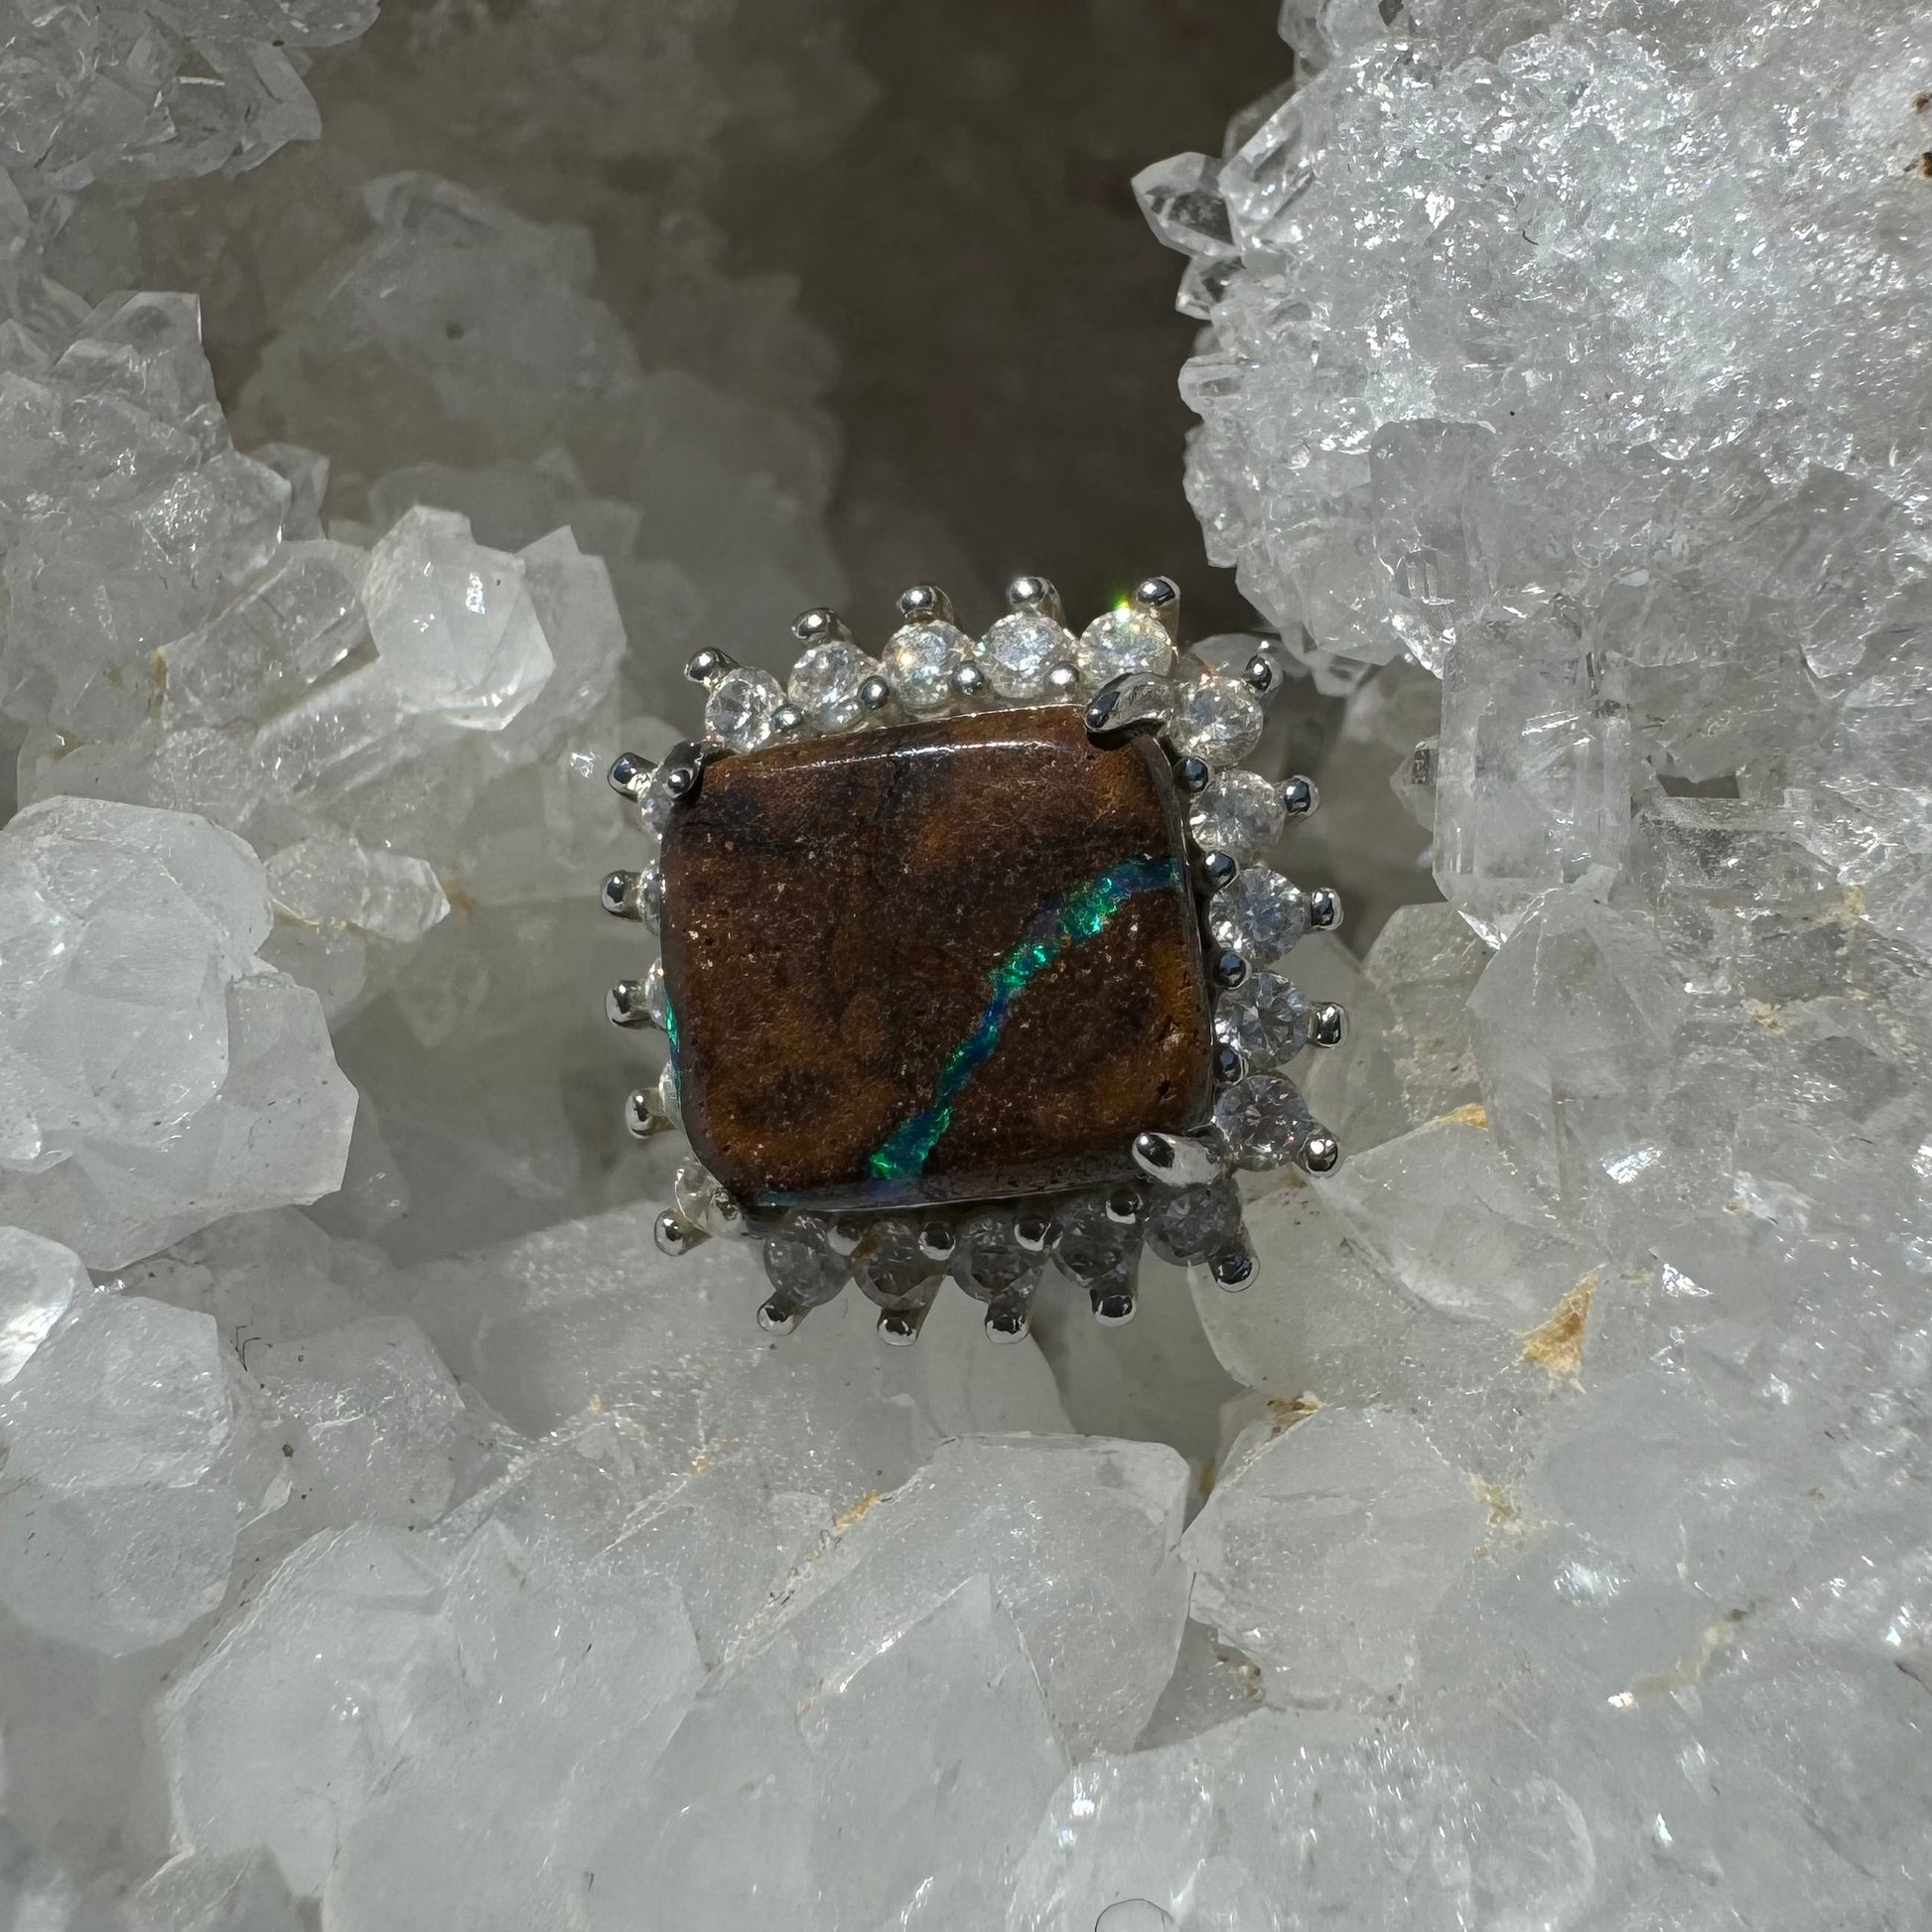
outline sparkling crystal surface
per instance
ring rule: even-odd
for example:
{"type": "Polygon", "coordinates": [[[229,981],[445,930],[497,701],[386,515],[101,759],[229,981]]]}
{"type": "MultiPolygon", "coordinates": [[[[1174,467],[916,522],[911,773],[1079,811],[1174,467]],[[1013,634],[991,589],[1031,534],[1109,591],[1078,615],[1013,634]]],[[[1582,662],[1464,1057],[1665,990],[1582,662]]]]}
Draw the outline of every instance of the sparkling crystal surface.
{"type": "Polygon", "coordinates": [[[1281,835],[1287,817],[1278,786],[1254,771],[1238,768],[1219,771],[1206,788],[1189,802],[1188,827],[1200,850],[1224,852],[1241,864],[1252,865],[1268,857],[1281,835]]]}
{"type": "Polygon", "coordinates": [[[1307,897],[1282,875],[1262,866],[1242,872],[1208,901],[1207,924],[1216,946],[1234,952],[1256,965],[1267,965],[1283,957],[1309,930],[1310,916],[1307,897]]]}
{"type": "Polygon", "coordinates": [[[1221,993],[1216,1000],[1214,1027],[1218,1039],[1237,1048],[1251,1067],[1264,1070],[1284,1064],[1308,1045],[1310,1025],[1307,999],[1295,985],[1278,975],[1263,971],[1253,973],[1239,986],[1221,993]]]}
{"type": "Polygon", "coordinates": [[[793,666],[786,687],[786,697],[821,731],[845,731],[857,723],[864,712],[858,695],[866,680],[880,673],[880,665],[850,644],[835,642],[815,645],[803,653],[793,666]]]}
{"type": "Polygon", "coordinates": [[[1258,699],[1242,684],[1228,677],[1210,675],[1196,680],[1183,691],[1169,729],[1170,740],[1179,752],[1199,758],[1217,769],[1237,764],[1253,751],[1261,738],[1264,717],[1258,699]]]}
{"type": "Polygon", "coordinates": [[[1062,625],[1043,614],[1019,610],[996,621],[974,646],[974,657],[995,692],[1007,699],[1022,700],[1042,697],[1047,691],[1046,673],[1057,663],[1074,661],[1077,640],[1062,625]]]}
{"type": "Polygon", "coordinates": [[[1078,638],[1074,659],[1085,689],[1096,690],[1116,677],[1133,671],[1161,677],[1171,673],[1176,660],[1172,638],[1158,618],[1132,606],[1122,606],[1103,614],[1086,626],[1078,638]]]}
{"type": "Polygon", "coordinates": [[[943,709],[952,699],[951,677],[973,656],[973,640],[951,623],[931,621],[903,625],[894,632],[881,662],[898,700],[910,712],[923,714],[943,709]]]}

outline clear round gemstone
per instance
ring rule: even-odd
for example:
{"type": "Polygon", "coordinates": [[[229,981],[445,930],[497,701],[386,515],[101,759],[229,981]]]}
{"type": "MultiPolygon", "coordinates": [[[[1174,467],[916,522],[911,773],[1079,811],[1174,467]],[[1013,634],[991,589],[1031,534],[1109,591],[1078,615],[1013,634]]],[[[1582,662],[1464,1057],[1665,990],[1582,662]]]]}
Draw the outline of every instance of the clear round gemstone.
{"type": "Polygon", "coordinates": [[[1180,1265],[1205,1260],[1238,1244],[1243,1221],[1242,1204],[1233,1177],[1224,1175],[1204,1184],[1159,1190],[1145,1227],[1146,1242],[1162,1260],[1180,1265]]]}
{"type": "Polygon", "coordinates": [[[1137,1225],[1118,1224],[1107,1215],[1105,1196],[1096,1194],[1078,1197],[1063,1204],[1053,1217],[1050,1239],[1051,1252],[1060,1269],[1076,1280],[1086,1284],[1116,1274],[1142,1239],[1137,1225]]]}
{"type": "Polygon", "coordinates": [[[847,731],[859,722],[865,711],[859,696],[861,686],[880,671],[879,663],[849,643],[837,641],[811,646],[795,662],[785,690],[789,700],[821,732],[847,731]]]}
{"type": "Polygon", "coordinates": [[[1018,1248],[1013,1235],[1013,1213],[992,1208],[971,1214],[960,1224],[950,1267],[951,1278],[971,1297],[985,1303],[1022,1301],[1035,1292],[1044,1265],[1041,1257],[1018,1248]]]}
{"type": "Polygon", "coordinates": [[[1223,992],[1216,1005],[1213,1028],[1217,1038],[1237,1048],[1252,1067],[1265,1068],[1280,1065],[1297,1055],[1309,1042],[1309,1016],[1307,999],[1295,985],[1278,975],[1265,971],[1252,974],[1241,986],[1223,992]]]}
{"type": "Polygon", "coordinates": [[[972,639],[950,622],[936,621],[903,625],[893,635],[884,654],[883,668],[899,702],[911,713],[928,713],[942,709],[952,700],[951,677],[973,655],[972,639]]]}
{"type": "Polygon", "coordinates": [[[1191,802],[1188,815],[1189,830],[1200,850],[1225,852],[1243,864],[1253,864],[1266,857],[1281,835],[1287,814],[1278,787],[1255,772],[1243,769],[1222,770],[1191,802]]]}
{"type": "Polygon", "coordinates": [[[1168,732],[1170,742],[1178,754],[1197,757],[1211,766],[1222,767],[1240,762],[1260,741],[1264,718],[1259,700],[1242,683],[1230,678],[1210,675],[1197,681],[1183,693],[1168,732]]]}
{"type": "Polygon", "coordinates": [[[646,785],[639,801],[639,812],[644,828],[660,836],[668,825],[671,813],[677,801],[667,788],[666,781],[672,765],[668,759],[658,763],[646,785]]]}
{"type": "Polygon", "coordinates": [[[754,750],[767,742],[772,733],[772,714],[787,698],[784,689],[770,673],[754,667],[740,667],[721,677],[711,688],[704,711],[707,737],[738,752],[754,750]]]}
{"type": "Polygon", "coordinates": [[[1277,1074],[1254,1074],[1225,1089],[1216,1102],[1212,1119],[1225,1137],[1240,1168],[1250,1170],[1281,1168],[1294,1158],[1313,1123],[1295,1083],[1277,1074]]]}
{"type": "Polygon", "coordinates": [[[1048,689],[1046,675],[1054,664],[1072,659],[1076,641],[1065,628],[1041,613],[1020,611],[998,620],[975,646],[975,657],[995,692],[1011,700],[1042,697],[1048,689]]]}
{"type": "Polygon", "coordinates": [[[894,1217],[872,1221],[851,1259],[851,1273],[865,1297],[885,1310],[909,1313],[927,1306],[933,1298],[943,1266],[926,1257],[919,1248],[917,1225],[909,1220],[894,1217]]]}
{"type": "Polygon", "coordinates": [[[1218,950],[1236,952],[1252,964],[1267,964],[1287,953],[1310,928],[1310,911],[1307,897],[1285,877],[1263,866],[1244,871],[1213,897],[1208,905],[1209,930],[1218,950]]]}
{"type": "Polygon", "coordinates": [[[799,1214],[788,1217],[779,1229],[766,1237],[762,1245],[763,1271],[777,1298],[797,1309],[815,1308],[836,1299],[852,1274],[845,1258],[833,1252],[827,1243],[828,1223],[821,1215],[799,1214]]]}
{"type": "Polygon", "coordinates": [[[1170,675],[1175,663],[1175,652],[1166,627],[1153,615],[1132,606],[1121,606],[1094,620],[1079,636],[1074,659],[1085,687],[1093,690],[1128,672],[1143,672],[1158,676],[1170,675]]]}

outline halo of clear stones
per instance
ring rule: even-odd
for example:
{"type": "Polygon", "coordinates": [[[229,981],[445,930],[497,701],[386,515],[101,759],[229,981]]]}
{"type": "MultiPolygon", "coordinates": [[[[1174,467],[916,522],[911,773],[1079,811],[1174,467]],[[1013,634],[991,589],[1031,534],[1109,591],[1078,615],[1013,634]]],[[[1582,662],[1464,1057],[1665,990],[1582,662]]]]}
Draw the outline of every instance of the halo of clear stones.
{"type": "MultiPolygon", "coordinates": [[[[1130,1318],[1143,1246],[1175,1265],[1206,1265],[1223,1287],[1244,1288],[1253,1270],[1233,1173],[1201,1181],[1223,1164],[1262,1170],[1295,1160],[1319,1130],[1293,1081],[1275,1071],[1311,1042],[1310,1003],[1288,980],[1266,969],[1311,929],[1311,901],[1290,880],[1260,864],[1286,829],[1280,786],[1236,764],[1261,739],[1266,679],[1246,680],[1255,657],[1281,662],[1268,638],[1213,637],[1183,659],[1153,608],[1130,603],[1101,614],[1077,636],[1060,621],[1053,587],[1034,578],[1009,592],[1018,606],[975,640],[946,617],[943,595],[922,592],[929,615],[898,625],[875,660],[840,625],[800,654],[785,685],[759,668],[720,665],[707,676],[706,744],[721,751],[757,751],[782,723],[788,736],[844,733],[864,727],[880,705],[879,679],[901,715],[931,716],[973,706],[1070,701],[1076,678],[1083,702],[1105,692],[1087,727],[1101,744],[1139,733],[1157,737],[1172,759],[1201,760],[1213,774],[1184,804],[1193,854],[1223,853],[1243,869],[1208,900],[1202,922],[1208,955],[1238,954],[1252,970],[1216,1001],[1214,1039],[1240,1053],[1246,1072],[1222,1091],[1191,1149],[1184,1135],[1134,1157],[1157,1185],[1005,1201],[965,1208],[864,1213],[838,1222],[810,1209],[761,1214],[736,1205],[694,1160],[679,1170],[676,1250],[716,1234],[755,1233],[769,1291],[759,1321],[775,1335],[852,1284],[881,1309],[881,1331],[890,1341],[911,1340],[946,1278],[987,1309],[988,1333],[1021,1336],[1047,1263],[1086,1292],[1103,1322],[1130,1318]],[[1048,681],[1062,663],[1074,676],[1048,681]]],[[[677,1023],[659,961],[642,980],[641,1006],[670,1042],[671,1055],[640,1103],[651,1124],[681,1129],[677,1023]]],[[[641,790],[637,816],[653,840],[665,830],[703,761],[685,745],[660,762],[641,790]]],[[[661,916],[655,861],[638,872],[637,905],[652,932],[661,916]]]]}

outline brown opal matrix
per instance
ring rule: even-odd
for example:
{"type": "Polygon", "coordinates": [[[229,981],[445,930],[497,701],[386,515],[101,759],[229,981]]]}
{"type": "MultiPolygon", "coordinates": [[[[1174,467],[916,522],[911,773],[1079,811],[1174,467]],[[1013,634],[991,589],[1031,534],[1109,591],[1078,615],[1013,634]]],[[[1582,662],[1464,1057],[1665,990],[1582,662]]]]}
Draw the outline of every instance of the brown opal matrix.
{"type": "Polygon", "coordinates": [[[1055,705],[860,732],[719,759],[707,765],[696,797],[674,810],[661,849],[663,966],[676,1042],[680,1112],[695,1154],[728,1190],[750,1204],[850,1208],[998,1197],[1096,1184],[1134,1174],[1130,1142],[1143,1129],[1181,1133],[1201,1124],[1212,1102],[1210,1008],[1178,805],[1166,756],[1146,737],[1105,749],[1090,743],[1078,708],[1055,705]]]}

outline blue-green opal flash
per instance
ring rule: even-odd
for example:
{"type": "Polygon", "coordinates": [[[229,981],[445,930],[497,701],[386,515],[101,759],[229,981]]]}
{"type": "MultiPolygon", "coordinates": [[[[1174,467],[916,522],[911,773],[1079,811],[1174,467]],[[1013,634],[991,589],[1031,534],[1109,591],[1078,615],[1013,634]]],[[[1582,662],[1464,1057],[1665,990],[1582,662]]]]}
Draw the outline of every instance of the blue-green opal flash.
{"type": "Polygon", "coordinates": [[[1070,948],[1099,934],[1131,897],[1172,888],[1177,877],[1175,861],[1170,857],[1125,861],[1044,901],[1030,921],[1021,941],[992,970],[989,999],[971,1030],[953,1050],[939,1073],[931,1103],[906,1119],[868,1160],[869,1173],[880,1183],[904,1182],[919,1173],[951,1123],[953,1106],[974,1074],[993,1053],[1009,1012],[1027,985],[1070,948]]]}

